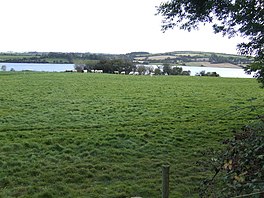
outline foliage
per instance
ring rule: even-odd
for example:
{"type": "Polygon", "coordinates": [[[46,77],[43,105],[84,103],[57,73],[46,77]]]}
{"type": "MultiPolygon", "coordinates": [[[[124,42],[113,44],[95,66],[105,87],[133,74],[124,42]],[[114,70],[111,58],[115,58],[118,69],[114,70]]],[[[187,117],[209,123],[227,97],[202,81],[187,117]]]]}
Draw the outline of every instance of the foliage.
{"type": "Polygon", "coordinates": [[[246,61],[245,60],[238,57],[230,57],[218,55],[214,53],[213,52],[209,58],[209,62],[214,64],[221,63],[229,63],[239,65],[245,64],[246,62],[246,64],[250,63],[250,60],[246,61]]]}
{"type": "Polygon", "coordinates": [[[112,59],[114,60],[109,60],[91,61],[79,61],[75,63],[74,67],[78,72],[82,72],[83,70],[87,70],[90,72],[93,70],[103,70],[103,73],[114,73],[116,70],[119,73],[123,71],[124,71],[127,73],[128,73],[136,68],[131,61],[124,60],[120,59],[112,59]]]}
{"type": "Polygon", "coordinates": [[[6,71],[6,66],[4,65],[1,66],[1,71],[6,71]]]}
{"type": "Polygon", "coordinates": [[[167,74],[170,75],[171,73],[172,68],[171,67],[169,64],[163,64],[163,74],[167,74]]]}
{"type": "Polygon", "coordinates": [[[246,70],[247,73],[252,74],[250,73],[255,72],[254,76],[255,76],[260,83],[261,83],[263,88],[264,88],[264,61],[262,60],[258,61],[256,61],[253,63],[247,66],[245,70],[246,70]]]}
{"type": "Polygon", "coordinates": [[[227,140],[223,143],[226,145],[224,150],[216,155],[213,155],[211,159],[204,162],[203,163],[212,170],[214,175],[212,179],[205,180],[200,192],[201,197],[233,197],[237,196],[252,197],[262,197],[264,193],[264,121],[263,116],[258,123],[243,127],[241,131],[236,133],[233,139],[227,140]]]}
{"type": "Polygon", "coordinates": [[[76,64],[75,63],[74,68],[77,72],[83,72],[84,68],[85,70],[85,65],[81,64],[76,64]]]}
{"type": "Polygon", "coordinates": [[[214,23],[213,26],[215,33],[221,33],[230,37],[239,34],[248,39],[248,42],[237,44],[241,54],[254,56],[254,64],[248,67],[248,72],[257,71],[257,79],[264,85],[263,75],[264,73],[264,22],[264,4],[263,0],[250,1],[244,0],[228,0],[224,1],[220,0],[180,0],[171,0],[160,4],[158,8],[158,14],[161,14],[164,18],[162,29],[165,31],[176,26],[189,31],[193,29],[197,29],[200,23],[214,23]]]}
{"type": "Polygon", "coordinates": [[[205,76],[216,77],[220,77],[220,75],[215,72],[208,72],[206,73],[204,69],[203,71],[199,71],[201,72],[195,74],[195,76],[205,76]]]}
{"type": "Polygon", "coordinates": [[[139,73],[141,75],[146,73],[147,69],[144,65],[141,65],[137,67],[137,70],[139,73]]]}
{"type": "Polygon", "coordinates": [[[0,53],[0,62],[19,63],[52,63],[69,64],[75,63],[80,61],[84,62],[89,61],[110,60],[116,59],[120,59],[130,61],[132,60],[130,56],[128,55],[123,55],[109,54],[87,53],[77,53],[69,52],[71,53],[55,52],[29,52],[25,53],[0,53]]]}
{"type": "Polygon", "coordinates": [[[173,67],[168,64],[164,64],[163,67],[163,74],[174,75],[181,75],[190,76],[191,72],[189,70],[187,71],[183,71],[182,67],[173,67]]]}
{"type": "Polygon", "coordinates": [[[218,142],[231,136],[230,128],[235,130],[241,128],[248,119],[252,119],[264,110],[256,107],[256,111],[251,111],[246,101],[253,97],[258,99],[252,101],[252,105],[257,107],[263,104],[264,92],[257,91],[258,85],[253,79],[244,79],[173,76],[141,76],[71,73],[0,72],[0,83],[1,87],[0,98],[0,197],[89,197],[93,198],[102,197],[114,198],[119,197],[151,197],[155,198],[161,196],[161,170],[162,164],[171,164],[170,197],[181,197],[192,198],[198,196],[197,188],[202,180],[207,176],[207,171],[200,171],[195,162],[199,159],[208,157],[201,152],[205,149],[220,147],[218,142]],[[244,109],[240,111],[234,111],[240,107],[244,109]]]}
{"type": "Polygon", "coordinates": [[[183,71],[182,67],[173,67],[168,64],[165,64],[164,63],[162,73],[160,68],[156,68],[155,71],[152,66],[140,65],[136,65],[131,62],[132,61],[127,61],[119,59],[115,59],[117,60],[102,60],[98,62],[94,63],[88,63],[84,64],[78,63],[75,64],[74,67],[78,72],[82,72],[84,70],[92,71],[93,70],[103,70],[103,73],[109,73],[111,74],[117,72],[119,73],[124,72],[128,74],[131,72],[138,72],[139,75],[146,75],[150,74],[154,72],[155,75],[167,74],[170,75],[181,75],[190,76],[191,72],[189,71],[183,71]]]}
{"type": "Polygon", "coordinates": [[[162,73],[160,68],[155,68],[154,73],[156,75],[161,75],[162,73]]]}
{"type": "Polygon", "coordinates": [[[103,70],[104,73],[114,73],[114,71],[118,71],[119,73],[123,71],[126,71],[124,72],[128,73],[136,68],[135,67],[131,61],[128,61],[120,59],[116,59],[112,60],[102,60],[98,62],[98,63],[93,66],[93,69],[98,69],[103,70]]]}

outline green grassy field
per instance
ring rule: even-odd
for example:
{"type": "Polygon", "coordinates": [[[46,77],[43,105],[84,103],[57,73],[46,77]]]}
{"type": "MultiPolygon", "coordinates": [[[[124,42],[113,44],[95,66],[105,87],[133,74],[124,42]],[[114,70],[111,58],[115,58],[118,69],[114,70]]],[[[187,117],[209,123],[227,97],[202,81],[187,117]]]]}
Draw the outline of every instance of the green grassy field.
{"type": "Polygon", "coordinates": [[[220,147],[220,141],[231,136],[233,130],[238,129],[263,112],[263,106],[264,91],[260,89],[255,79],[239,79],[172,76],[132,76],[97,74],[61,73],[0,73],[0,197],[92,197],[121,198],[139,196],[146,198],[152,198],[161,197],[161,168],[163,164],[170,164],[171,168],[170,187],[170,197],[198,197],[197,190],[200,183],[207,173],[202,172],[200,167],[196,165],[196,161],[204,158],[203,150],[220,147]],[[258,107],[252,112],[252,106],[258,107]]]}

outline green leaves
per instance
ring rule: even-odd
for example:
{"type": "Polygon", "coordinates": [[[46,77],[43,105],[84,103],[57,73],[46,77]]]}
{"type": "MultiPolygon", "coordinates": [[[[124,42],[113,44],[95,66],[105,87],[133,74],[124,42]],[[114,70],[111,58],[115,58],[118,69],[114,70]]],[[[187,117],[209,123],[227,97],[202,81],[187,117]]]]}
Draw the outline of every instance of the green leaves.
{"type": "Polygon", "coordinates": [[[249,41],[238,44],[238,48],[241,54],[254,57],[255,63],[247,67],[253,71],[258,71],[256,77],[260,83],[264,86],[264,46],[264,2],[259,0],[260,1],[235,0],[237,1],[227,0],[218,0],[214,1],[208,0],[199,0],[201,1],[193,0],[172,0],[161,4],[157,9],[158,13],[164,17],[162,28],[163,32],[176,26],[182,29],[190,31],[194,29],[197,29],[200,23],[214,23],[212,26],[215,33],[221,33],[225,36],[232,37],[238,35],[245,37],[249,41]],[[255,64],[258,64],[258,68],[255,70],[255,64]]]}
{"type": "MultiPolygon", "coordinates": [[[[202,197],[222,195],[222,197],[233,197],[239,195],[255,193],[264,191],[264,154],[264,133],[263,135],[264,127],[264,122],[260,120],[260,121],[244,128],[243,128],[241,132],[235,134],[234,138],[227,141],[225,149],[221,153],[214,156],[220,163],[217,165],[215,163],[211,163],[211,167],[212,166],[218,166],[221,171],[216,173],[218,176],[213,178],[210,183],[205,183],[200,192],[202,197]]],[[[256,194],[256,197],[260,197],[260,194],[256,194]]]]}

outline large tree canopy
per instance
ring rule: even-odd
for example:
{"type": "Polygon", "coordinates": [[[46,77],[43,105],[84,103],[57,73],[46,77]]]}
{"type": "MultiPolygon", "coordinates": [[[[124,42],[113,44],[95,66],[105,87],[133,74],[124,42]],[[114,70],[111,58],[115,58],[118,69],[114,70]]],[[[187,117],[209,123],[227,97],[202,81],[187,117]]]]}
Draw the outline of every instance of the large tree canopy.
{"type": "Polygon", "coordinates": [[[176,26],[182,29],[190,31],[193,29],[197,29],[200,23],[212,23],[213,28],[215,33],[221,33],[224,35],[231,37],[237,35],[245,37],[245,42],[238,44],[238,48],[241,54],[255,57],[254,58],[254,63],[247,67],[248,72],[257,71],[256,76],[259,81],[264,85],[264,0],[170,0],[160,4],[157,9],[159,14],[164,17],[162,28],[163,32],[176,26]]]}

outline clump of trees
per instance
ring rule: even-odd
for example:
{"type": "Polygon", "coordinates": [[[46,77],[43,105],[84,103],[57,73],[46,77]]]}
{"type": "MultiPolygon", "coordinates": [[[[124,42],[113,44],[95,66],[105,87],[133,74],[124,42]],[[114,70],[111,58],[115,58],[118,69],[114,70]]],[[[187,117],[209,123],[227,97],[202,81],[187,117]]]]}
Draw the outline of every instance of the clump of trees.
{"type": "Polygon", "coordinates": [[[163,67],[163,72],[162,72],[163,74],[172,75],[183,75],[190,76],[191,72],[192,71],[187,70],[189,71],[184,71],[182,67],[173,67],[168,64],[164,64],[163,67]]]}
{"type": "MultiPolygon", "coordinates": [[[[75,63],[74,68],[77,72],[83,72],[85,69],[86,71],[85,64],[76,64],[75,63]]],[[[71,72],[73,71],[71,70],[70,70],[71,72]]],[[[68,73],[68,70],[67,71],[68,73]]]]}
{"type": "Polygon", "coordinates": [[[136,66],[130,61],[121,59],[115,59],[111,60],[102,60],[94,62],[90,62],[90,61],[82,63],[78,63],[74,66],[77,71],[77,72],[81,72],[84,70],[88,70],[86,71],[90,72],[93,70],[103,70],[103,73],[112,73],[112,74],[116,72],[120,73],[124,71],[127,74],[132,71],[134,71],[136,70],[136,66]]]}
{"type": "Polygon", "coordinates": [[[78,72],[84,72],[82,71],[86,70],[89,72],[96,70],[102,70],[104,74],[105,73],[114,74],[118,73],[125,72],[125,74],[136,73],[139,75],[150,75],[148,74],[155,75],[181,75],[190,76],[191,72],[192,71],[185,71],[180,67],[173,67],[168,64],[164,64],[163,66],[158,66],[154,70],[154,66],[144,65],[136,65],[131,61],[120,59],[115,59],[113,60],[101,60],[96,62],[92,62],[90,61],[85,63],[81,62],[74,65],[74,69],[78,72]]]}
{"type": "Polygon", "coordinates": [[[195,74],[195,76],[205,76],[216,77],[220,77],[219,73],[218,75],[217,72],[206,72],[204,69],[203,71],[199,71],[201,72],[195,74]]]}
{"type": "Polygon", "coordinates": [[[128,73],[134,69],[135,67],[131,61],[124,60],[120,59],[115,59],[117,60],[100,60],[97,64],[93,65],[87,65],[86,63],[86,68],[88,71],[93,70],[103,70],[104,73],[114,73],[116,71],[120,72],[125,71],[127,73],[128,73]]]}

